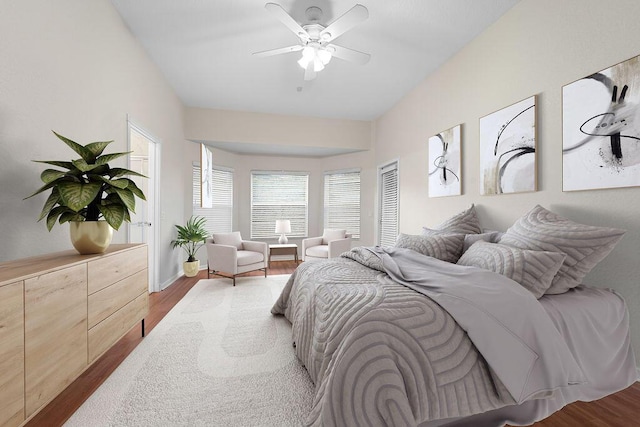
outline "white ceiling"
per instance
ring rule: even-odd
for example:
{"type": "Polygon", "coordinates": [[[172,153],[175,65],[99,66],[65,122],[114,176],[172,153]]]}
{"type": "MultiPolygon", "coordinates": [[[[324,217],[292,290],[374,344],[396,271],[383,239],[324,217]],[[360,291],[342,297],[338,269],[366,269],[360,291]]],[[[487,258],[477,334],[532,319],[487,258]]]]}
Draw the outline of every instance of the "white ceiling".
{"type": "Polygon", "coordinates": [[[264,58],[253,57],[252,53],[296,44],[299,40],[293,33],[264,8],[265,0],[111,0],[132,32],[164,74],[185,105],[194,107],[361,120],[372,120],[386,112],[409,91],[518,2],[514,0],[272,0],[278,3],[300,23],[305,24],[305,10],[311,6],[318,6],[324,11],[322,24],[327,25],[347,11],[357,2],[369,8],[369,18],[335,40],[336,44],[372,54],[371,59],[366,65],[358,65],[334,58],[315,80],[303,86],[303,71],[296,62],[302,54],[297,52],[264,58]]]}

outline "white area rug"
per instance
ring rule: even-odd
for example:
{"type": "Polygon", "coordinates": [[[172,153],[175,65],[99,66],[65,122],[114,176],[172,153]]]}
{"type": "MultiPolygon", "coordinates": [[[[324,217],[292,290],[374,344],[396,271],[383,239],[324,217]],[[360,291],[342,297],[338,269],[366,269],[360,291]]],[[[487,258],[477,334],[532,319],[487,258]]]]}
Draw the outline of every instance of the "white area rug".
{"type": "Polygon", "coordinates": [[[295,357],[291,341],[291,326],[284,317],[271,315],[270,310],[289,276],[278,275],[266,278],[250,277],[238,279],[234,288],[227,279],[200,280],[188,293],[147,336],[116,370],[67,422],[65,426],[285,426],[301,425],[310,411],[315,390],[306,371],[295,357]]]}

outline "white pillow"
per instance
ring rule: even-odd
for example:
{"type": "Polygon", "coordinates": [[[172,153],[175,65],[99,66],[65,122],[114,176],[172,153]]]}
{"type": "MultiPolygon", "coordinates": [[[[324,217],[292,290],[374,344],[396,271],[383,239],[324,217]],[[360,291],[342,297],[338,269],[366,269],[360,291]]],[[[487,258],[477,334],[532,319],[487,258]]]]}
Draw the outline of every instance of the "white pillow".
{"type": "Polygon", "coordinates": [[[236,247],[239,251],[243,249],[241,233],[238,231],[234,232],[228,233],[213,233],[212,236],[214,243],[217,244],[232,246],[236,247]]]}
{"type": "Polygon", "coordinates": [[[325,229],[322,238],[322,244],[324,245],[328,245],[329,241],[346,238],[345,237],[346,233],[346,229],[325,229]]]}
{"type": "Polygon", "coordinates": [[[478,267],[495,272],[510,278],[517,282],[532,293],[538,299],[543,296],[552,283],[554,277],[562,265],[566,255],[562,253],[554,252],[524,250],[499,244],[491,243],[480,240],[473,244],[461,257],[457,263],[461,265],[478,267]]]}
{"type": "Polygon", "coordinates": [[[427,256],[430,256],[447,262],[455,263],[461,255],[465,235],[461,234],[433,231],[428,235],[417,235],[399,234],[396,241],[395,247],[410,249],[427,256]]]}
{"type": "Polygon", "coordinates": [[[551,287],[547,290],[546,294],[559,294],[579,285],[587,274],[602,260],[608,255],[625,233],[624,230],[586,225],[571,221],[545,209],[538,205],[514,223],[501,238],[499,243],[523,249],[550,251],[563,253],[567,255],[562,266],[554,278],[551,287]]]}

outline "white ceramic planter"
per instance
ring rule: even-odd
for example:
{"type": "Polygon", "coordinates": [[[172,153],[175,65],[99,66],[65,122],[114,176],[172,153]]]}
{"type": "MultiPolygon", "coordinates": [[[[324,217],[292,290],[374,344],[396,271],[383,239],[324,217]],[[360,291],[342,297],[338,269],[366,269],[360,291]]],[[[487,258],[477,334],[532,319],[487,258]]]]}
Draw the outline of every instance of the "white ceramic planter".
{"type": "Polygon", "coordinates": [[[197,275],[199,270],[200,263],[199,260],[195,260],[197,261],[189,262],[185,261],[183,264],[183,269],[185,276],[189,277],[193,277],[197,275]]]}

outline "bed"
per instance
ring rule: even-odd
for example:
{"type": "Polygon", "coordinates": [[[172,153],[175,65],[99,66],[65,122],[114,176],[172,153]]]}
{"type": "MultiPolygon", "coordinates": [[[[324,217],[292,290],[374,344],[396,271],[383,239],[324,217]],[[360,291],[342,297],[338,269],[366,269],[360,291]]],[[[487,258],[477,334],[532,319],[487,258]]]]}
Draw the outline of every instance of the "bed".
{"type": "MultiPolygon", "coordinates": [[[[486,261],[482,250],[511,250],[522,256],[523,250],[497,243],[490,247],[477,242],[460,257],[465,233],[450,227],[442,233],[428,233],[427,246],[417,247],[414,238],[394,248],[356,248],[332,260],[304,263],[292,275],[272,310],[273,314],[283,314],[292,324],[292,337],[297,357],[306,368],[316,387],[316,396],[307,424],[321,426],[359,425],[388,426],[475,426],[528,425],[549,415],[572,401],[597,399],[625,388],[636,380],[635,360],[630,345],[627,310],[623,299],[612,291],[575,285],[556,294],[536,294],[540,289],[523,287],[528,278],[518,268],[492,265],[475,266],[471,254],[486,261]],[[453,245],[449,236],[457,234],[453,245]],[[458,263],[451,262],[451,252],[458,263]],[[511,276],[519,274],[517,283],[511,276]]],[[[545,276],[547,292],[557,281],[558,273],[565,264],[567,254],[540,250],[522,264],[535,267],[539,278],[545,276]],[[549,262],[560,264],[550,275],[549,262]]],[[[567,270],[559,285],[565,286],[572,273],[567,270]]]]}

